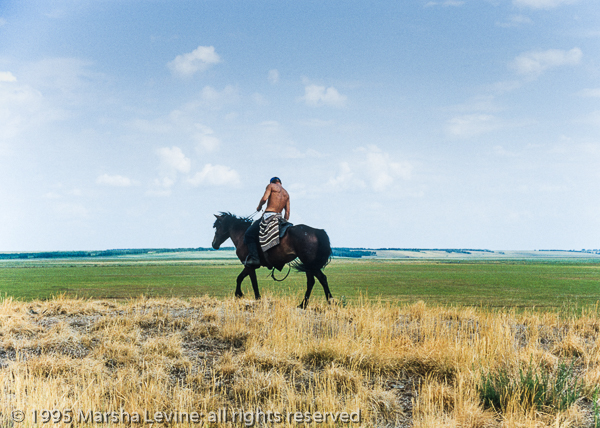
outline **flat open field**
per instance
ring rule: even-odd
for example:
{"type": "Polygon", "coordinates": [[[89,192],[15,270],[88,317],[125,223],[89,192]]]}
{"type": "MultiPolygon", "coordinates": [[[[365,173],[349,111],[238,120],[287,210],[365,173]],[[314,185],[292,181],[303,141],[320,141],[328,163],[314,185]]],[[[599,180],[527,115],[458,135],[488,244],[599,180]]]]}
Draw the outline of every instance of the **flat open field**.
{"type": "Polygon", "coordinates": [[[296,309],[296,299],[267,297],[260,301],[206,298],[137,298],[124,301],[58,298],[45,301],[1,301],[0,313],[0,424],[8,427],[135,426],[220,427],[262,426],[287,427],[318,426],[336,427],[469,428],[598,428],[600,419],[600,343],[597,339],[600,319],[594,308],[566,318],[549,312],[503,310],[491,311],[470,307],[450,308],[419,303],[401,306],[369,302],[344,307],[316,302],[306,310],[296,309]]]}
{"type": "MultiPolygon", "coordinates": [[[[600,301],[600,259],[526,260],[430,260],[334,259],[325,269],[334,297],[343,297],[349,304],[363,297],[401,303],[413,303],[420,300],[433,304],[497,307],[531,307],[559,309],[589,307],[600,301]]],[[[0,292],[11,297],[27,300],[44,299],[63,294],[70,297],[95,298],[129,298],[142,295],[154,297],[190,297],[207,295],[220,298],[232,296],[241,266],[237,260],[230,259],[182,258],[128,258],[124,259],[83,260],[76,259],[41,261],[7,261],[0,264],[0,292]]],[[[300,300],[305,290],[305,276],[293,270],[284,282],[276,282],[267,277],[270,272],[263,268],[257,272],[262,295],[291,296],[300,300]]],[[[321,287],[317,283],[311,299],[324,299],[321,287]]],[[[252,294],[249,279],[245,280],[243,290],[249,298],[252,294]]],[[[287,270],[275,274],[281,279],[287,270]]]]}
{"type": "MultiPolygon", "coordinates": [[[[242,266],[229,257],[213,258],[160,257],[152,258],[81,259],[8,261],[0,263],[0,287],[6,298],[0,300],[0,389],[0,426],[37,426],[52,420],[54,426],[98,426],[110,422],[117,426],[148,426],[147,416],[159,426],[252,426],[259,420],[259,410],[279,419],[265,426],[324,426],[421,428],[442,427],[485,428],[600,428],[600,320],[597,303],[600,299],[600,263],[593,259],[480,260],[468,259],[436,260],[334,259],[326,269],[334,295],[343,305],[325,305],[320,287],[316,287],[308,310],[296,309],[305,288],[304,275],[293,272],[284,283],[273,283],[264,269],[258,274],[264,298],[261,302],[233,299],[235,279],[242,266]],[[213,422],[225,413],[228,422],[213,422]]],[[[243,289],[252,298],[249,282],[243,289]]]]}

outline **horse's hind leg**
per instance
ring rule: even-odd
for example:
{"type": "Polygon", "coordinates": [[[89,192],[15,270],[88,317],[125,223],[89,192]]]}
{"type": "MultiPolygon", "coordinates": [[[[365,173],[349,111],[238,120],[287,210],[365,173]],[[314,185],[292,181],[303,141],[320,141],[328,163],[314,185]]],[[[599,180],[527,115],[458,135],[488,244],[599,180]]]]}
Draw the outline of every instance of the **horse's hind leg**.
{"type": "Polygon", "coordinates": [[[315,283],[315,277],[312,273],[307,271],[306,273],[307,281],[307,288],[304,299],[298,307],[298,308],[302,309],[306,309],[313,287],[315,283]]]}
{"type": "Polygon", "coordinates": [[[252,268],[251,267],[249,273],[256,300],[262,299],[259,292],[257,278],[256,273],[256,269],[252,268]]]}
{"type": "Polygon", "coordinates": [[[327,278],[325,274],[320,270],[319,271],[315,273],[315,275],[321,284],[324,290],[325,296],[328,302],[329,304],[332,298],[333,298],[329,288],[327,278]]]}
{"type": "Polygon", "coordinates": [[[241,290],[241,285],[246,276],[250,275],[250,269],[246,267],[245,267],[242,272],[238,275],[236,282],[236,286],[235,297],[240,298],[244,297],[243,296],[243,292],[241,290]]]}

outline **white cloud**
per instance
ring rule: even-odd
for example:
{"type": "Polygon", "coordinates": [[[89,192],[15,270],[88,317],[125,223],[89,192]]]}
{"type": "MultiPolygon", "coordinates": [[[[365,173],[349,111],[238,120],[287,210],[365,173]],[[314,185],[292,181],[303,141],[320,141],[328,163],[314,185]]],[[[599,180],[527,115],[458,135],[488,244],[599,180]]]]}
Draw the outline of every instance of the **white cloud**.
{"type": "Polygon", "coordinates": [[[556,49],[552,49],[544,51],[533,51],[523,53],[515,58],[510,65],[517,73],[530,78],[536,78],[548,69],[561,66],[572,66],[580,63],[582,56],[582,51],[576,47],[568,51],[556,49]]]}
{"type": "Polygon", "coordinates": [[[277,84],[279,81],[279,73],[277,69],[273,69],[268,71],[268,81],[272,84],[277,84]]]}
{"type": "Polygon", "coordinates": [[[589,125],[596,126],[600,127],[600,110],[597,110],[590,113],[581,119],[577,120],[576,123],[581,123],[589,125]]]}
{"type": "Polygon", "coordinates": [[[268,120],[262,122],[258,124],[260,130],[269,134],[273,134],[277,133],[281,131],[281,126],[278,121],[272,120],[268,120]]]}
{"type": "Polygon", "coordinates": [[[365,148],[361,147],[355,150],[357,157],[348,161],[344,161],[339,164],[339,170],[335,177],[331,178],[325,187],[341,190],[363,189],[369,187],[375,191],[379,192],[387,190],[399,180],[410,180],[413,168],[411,162],[393,160],[388,153],[384,152],[375,145],[370,145],[365,148]]]}
{"type": "Polygon", "coordinates": [[[495,95],[483,95],[481,96],[476,96],[469,99],[464,103],[458,104],[453,106],[448,109],[457,113],[480,112],[495,112],[501,109],[495,104],[495,95]]]}
{"type": "Polygon", "coordinates": [[[526,7],[534,9],[550,9],[555,8],[563,4],[568,4],[573,3],[577,0],[513,0],[513,4],[520,7],[526,7]]]}
{"type": "Polygon", "coordinates": [[[515,27],[523,25],[528,25],[533,23],[533,22],[529,17],[522,15],[514,15],[510,17],[508,21],[502,22],[497,22],[496,25],[500,27],[507,28],[515,27]]]}
{"type": "Polygon", "coordinates": [[[118,187],[128,187],[134,185],[133,181],[129,178],[125,176],[117,175],[101,174],[103,175],[98,176],[96,180],[97,185],[98,184],[111,186],[118,187]]]}
{"type": "Polygon", "coordinates": [[[489,90],[499,95],[513,91],[523,86],[523,82],[519,80],[512,80],[508,81],[500,81],[492,84],[488,86],[489,90]]]}
{"type": "Polygon", "coordinates": [[[0,72],[0,82],[16,82],[17,80],[15,76],[10,72],[6,71],[2,72],[0,72]]]}
{"type": "Polygon", "coordinates": [[[274,120],[268,120],[260,123],[255,127],[253,136],[256,141],[260,141],[266,152],[271,154],[272,158],[289,159],[321,158],[327,156],[322,153],[310,147],[300,147],[292,137],[292,136],[285,126],[274,120]]]}
{"type": "Polygon", "coordinates": [[[274,154],[281,154],[278,149],[281,147],[295,144],[285,126],[274,120],[269,120],[259,123],[254,130],[254,138],[261,141],[263,144],[267,144],[271,146],[274,154]]]}
{"type": "Polygon", "coordinates": [[[341,190],[361,188],[367,187],[364,181],[356,177],[349,162],[344,161],[340,163],[339,168],[337,175],[329,180],[325,187],[330,188],[341,190]]]}
{"type": "Polygon", "coordinates": [[[191,168],[191,160],[187,158],[179,147],[174,146],[172,147],[167,147],[161,148],[156,151],[160,159],[160,167],[163,172],[168,175],[171,175],[177,172],[188,173],[191,168]]]}
{"type": "Polygon", "coordinates": [[[59,193],[51,191],[52,192],[48,192],[45,194],[43,196],[44,199],[59,199],[62,197],[59,193]]]}
{"type": "Polygon", "coordinates": [[[431,1],[425,4],[425,7],[442,6],[449,7],[447,6],[457,7],[462,6],[466,3],[464,1],[452,0],[448,0],[441,2],[431,1]]]}
{"type": "Polygon", "coordinates": [[[252,98],[256,104],[260,106],[264,106],[269,105],[269,101],[262,94],[258,93],[254,93],[252,96],[252,98]]]}
{"type": "Polygon", "coordinates": [[[174,177],[166,176],[162,176],[162,177],[154,179],[152,183],[152,187],[146,191],[146,195],[152,196],[165,197],[170,196],[172,192],[171,187],[176,183],[176,179],[174,177]]]}
{"type": "Polygon", "coordinates": [[[45,99],[39,91],[27,85],[20,85],[12,83],[5,85],[0,85],[0,139],[5,139],[12,138],[24,131],[28,129],[32,129],[50,121],[60,118],[59,112],[50,109],[45,99]]]}
{"type": "Polygon", "coordinates": [[[206,185],[211,186],[236,186],[240,184],[240,178],[238,172],[228,166],[218,165],[206,164],[203,169],[188,180],[188,182],[194,186],[206,185]]]}
{"type": "Polygon", "coordinates": [[[63,203],[58,203],[53,206],[54,210],[58,215],[60,217],[68,219],[81,219],[89,217],[89,212],[87,208],[81,204],[75,203],[70,203],[67,202],[63,203]]]}
{"type": "Polygon", "coordinates": [[[497,145],[493,147],[493,152],[496,156],[501,157],[512,158],[517,157],[520,155],[518,153],[505,149],[502,145],[497,145]]]}
{"type": "Polygon", "coordinates": [[[397,178],[405,180],[410,179],[412,171],[412,165],[407,162],[399,162],[391,160],[389,154],[383,152],[376,146],[370,145],[366,149],[360,148],[358,151],[366,156],[365,163],[365,172],[374,191],[383,191],[393,184],[397,178]]]}
{"type": "Polygon", "coordinates": [[[234,103],[238,101],[238,91],[234,86],[228,85],[221,91],[218,90],[210,86],[206,86],[202,89],[200,97],[204,105],[213,109],[220,109],[225,105],[234,103]]]}
{"type": "Polygon", "coordinates": [[[201,124],[195,124],[196,131],[193,137],[197,143],[197,147],[198,151],[205,152],[212,152],[217,151],[221,143],[219,139],[214,135],[214,131],[210,128],[201,124]]]}
{"type": "Polygon", "coordinates": [[[218,150],[221,144],[220,139],[215,136],[213,130],[203,124],[195,122],[197,114],[193,111],[188,110],[184,108],[183,110],[173,110],[165,117],[152,120],[140,119],[136,119],[130,122],[130,126],[139,131],[150,134],[168,134],[171,136],[176,135],[179,140],[189,140],[195,143],[196,150],[200,152],[213,152],[218,150]]]}
{"type": "Polygon", "coordinates": [[[309,119],[300,121],[301,124],[308,127],[319,128],[331,127],[337,123],[333,120],[325,120],[317,118],[313,118],[309,119]]]}
{"type": "Polygon", "coordinates": [[[286,159],[293,159],[316,158],[321,158],[325,156],[321,153],[311,148],[302,151],[294,145],[280,145],[273,146],[273,153],[277,153],[278,157],[286,159]]]}
{"type": "Polygon", "coordinates": [[[87,90],[89,95],[89,90],[101,75],[87,70],[89,63],[75,59],[65,58],[51,58],[28,64],[19,71],[19,80],[9,71],[0,71],[0,140],[6,140],[14,138],[24,133],[42,132],[43,126],[49,123],[60,121],[73,117],[69,110],[75,103],[79,108],[83,102],[89,102],[90,97],[85,98],[82,93],[82,89],[87,90]]]}
{"type": "Polygon", "coordinates": [[[491,132],[501,127],[501,124],[495,116],[487,114],[468,114],[454,117],[447,122],[446,131],[450,136],[461,138],[470,138],[484,133],[491,132]]]}
{"type": "Polygon", "coordinates": [[[170,123],[166,123],[163,119],[159,119],[151,121],[144,119],[136,119],[130,122],[130,126],[141,132],[153,134],[164,134],[172,131],[173,127],[170,123]]]}
{"type": "Polygon", "coordinates": [[[577,95],[581,97],[592,98],[600,98],[600,88],[587,88],[578,92],[577,95]]]}
{"type": "Polygon", "coordinates": [[[172,61],[167,64],[172,73],[181,76],[186,77],[191,76],[197,72],[204,71],[212,65],[221,62],[220,56],[215,52],[215,48],[212,46],[200,46],[191,52],[179,55],[172,61]]]}
{"type": "Polygon", "coordinates": [[[47,58],[32,64],[21,72],[22,76],[18,76],[20,81],[25,81],[42,91],[47,98],[55,97],[60,102],[75,103],[80,104],[89,102],[89,98],[97,88],[107,81],[107,77],[102,73],[97,72],[93,68],[93,62],[83,60],[76,58],[47,58]]]}
{"type": "Polygon", "coordinates": [[[299,99],[306,101],[304,102],[310,106],[319,106],[324,105],[336,107],[344,107],[346,103],[347,97],[339,93],[337,89],[333,87],[325,88],[327,87],[313,84],[309,84],[305,86],[305,95],[299,99]]]}

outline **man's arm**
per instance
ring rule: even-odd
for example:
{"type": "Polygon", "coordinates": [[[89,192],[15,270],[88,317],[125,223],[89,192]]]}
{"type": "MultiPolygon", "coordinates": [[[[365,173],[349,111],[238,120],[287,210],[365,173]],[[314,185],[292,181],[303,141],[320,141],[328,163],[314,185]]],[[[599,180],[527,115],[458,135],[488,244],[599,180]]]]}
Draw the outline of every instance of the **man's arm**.
{"type": "Polygon", "coordinates": [[[285,208],[285,213],[284,217],[286,221],[289,221],[290,213],[290,203],[289,196],[286,202],[285,208]]]}
{"type": "Polygon", "coordinates": [[[259,203],[258,208],[257,206],[257,211],[261,211],[262,207],[268,200],[271,193],[271,187],[272,186],[268,185],[264,194],[259,203]]]}

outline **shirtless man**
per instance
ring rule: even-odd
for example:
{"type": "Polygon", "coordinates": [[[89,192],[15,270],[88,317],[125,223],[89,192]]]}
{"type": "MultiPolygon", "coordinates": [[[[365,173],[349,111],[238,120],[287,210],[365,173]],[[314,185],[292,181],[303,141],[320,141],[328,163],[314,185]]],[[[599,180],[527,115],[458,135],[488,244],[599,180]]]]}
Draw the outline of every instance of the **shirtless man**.
{"type": "MultiPolygon", "coordinates": [[[[280,214],[285,210],[284,218],[287,222],[290,216],[290,208],[289,193],[281,186],[281,181],[278,177],[274,177],[270,180],[270,184],[266,188],[265,192],[258,205],[257,211],[260,211],[265,203],[267,203],[266,210],[262,217],[268,218],[270,216],[276,214],[280,214]]],[[[244,241],[248,248],[249,254],[244,265],[251,267],[260,267],[260,261],[258,251],[258,233],[262,218],[253,223],[246,231],[244,241]]]]}

